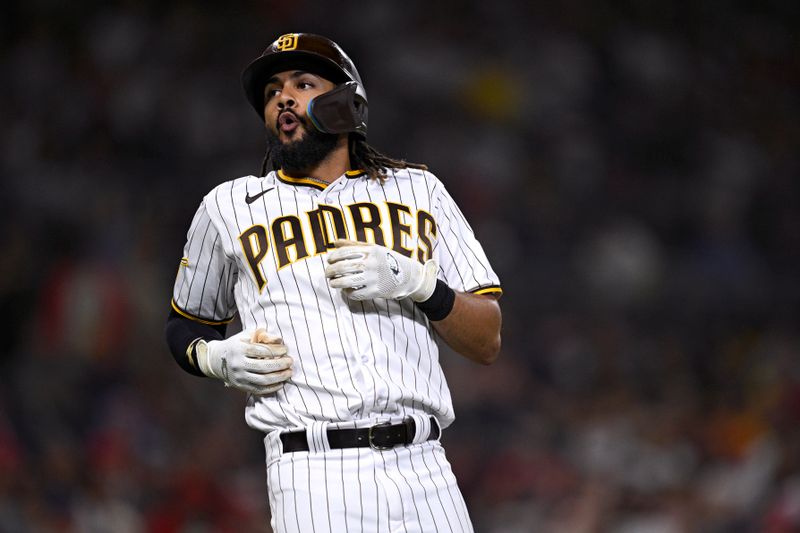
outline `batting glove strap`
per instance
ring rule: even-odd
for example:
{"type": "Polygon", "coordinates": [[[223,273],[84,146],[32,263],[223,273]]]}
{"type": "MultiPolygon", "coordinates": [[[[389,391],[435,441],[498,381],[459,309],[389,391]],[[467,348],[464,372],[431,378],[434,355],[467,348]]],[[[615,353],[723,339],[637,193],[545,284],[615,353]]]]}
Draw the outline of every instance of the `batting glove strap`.
{"type": "Polygon", "coordinates": [[[431,259],[424,263],[420,282],[416,289],[410,294],[410,298],[417,303],[429,300],[433,294],[437,286],[437,276],[439,269],[438,263],[435,260],[431,259]]]}

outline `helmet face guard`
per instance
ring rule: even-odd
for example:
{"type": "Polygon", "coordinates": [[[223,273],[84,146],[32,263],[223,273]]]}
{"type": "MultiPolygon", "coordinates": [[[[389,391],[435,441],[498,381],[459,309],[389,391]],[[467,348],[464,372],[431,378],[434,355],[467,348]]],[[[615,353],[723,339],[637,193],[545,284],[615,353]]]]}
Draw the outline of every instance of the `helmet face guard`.
{"type": "Polygon", "coordinates": [[[279,72],[295,69],[307,71],[321,76],[336,84],[336,88],[313,99],[308,106],[308,114],[317,129],[327,133],[355,133],[365,138],[367,133],[367,96],[359,74],[352,61],[336,43],[322,36],[304,33],[284,34],[270,45],[259,58],[250,63],[242,74],[242,84],[248,100],[262,121],[264,109],[264,88],[270,77],[279,72]]]}
{"type": "Polygon", "coordinates": [[[367,125],[367,108],[366,99],[359,94],[356,82],[350,81],[314,98],[308,103],[307,114],[316,128],[324,133],[335,134],[354,132],[366,137],[367,125]]]}

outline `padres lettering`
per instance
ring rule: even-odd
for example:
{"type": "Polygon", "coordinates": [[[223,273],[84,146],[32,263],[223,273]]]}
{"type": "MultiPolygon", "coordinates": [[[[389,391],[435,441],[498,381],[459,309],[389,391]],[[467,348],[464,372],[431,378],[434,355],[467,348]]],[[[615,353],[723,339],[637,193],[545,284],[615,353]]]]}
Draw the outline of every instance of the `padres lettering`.
{"type": "Polygon", "coordinates": [[[418,209],[414,215],[411,208],[405,205],[391,202],[378,205],[372,203],[362,202],[344,206],[344,210],[336,206],[319,205],[317,209],[304,213],[305,217],[290,215],[274,218],[268,226],[270,231],[263,225],[257,224],[248,228],[239,235],[239,241],[244,255],[260,292],[267,283],[259,265],[267,255],[270,245],[270,235],[278,269],[306,258],[326,252],[333,247],[333,242],[338,239],[352,239],[386,246],[408,257],[413,257],[424,263],[432,255],[432,242],[437,236],[436,224],[431,213],[418,209]]]}
{"type": "Polygon", "coordinates": [[[268,250],[268,243],[267,232],[263,225],[254,225],[243,232],[239,237],[245,257],[250,267],[259,290],[260,292],[266,284],[266,280],[258,267],[258,265],[266,255],[268,250]]]}

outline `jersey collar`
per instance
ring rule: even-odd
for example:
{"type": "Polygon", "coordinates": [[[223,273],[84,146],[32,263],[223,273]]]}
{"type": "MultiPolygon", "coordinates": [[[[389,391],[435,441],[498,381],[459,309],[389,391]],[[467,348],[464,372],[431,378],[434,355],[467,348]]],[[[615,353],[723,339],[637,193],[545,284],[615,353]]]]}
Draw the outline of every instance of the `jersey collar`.
{"type": "MultiPolygon", "coordinates": [[[[320,190],[324,190],[330,184],[318,179],[310,177],[294,177],[286,175],[280,168],[276,173],[279,180],[284,183],[292,185],[308,186],[320,190]]],[[[350,170],[345,172],[345,176],[348,178],[354,178],[362,175],[365,172],[361,170],[350,170]]]]}

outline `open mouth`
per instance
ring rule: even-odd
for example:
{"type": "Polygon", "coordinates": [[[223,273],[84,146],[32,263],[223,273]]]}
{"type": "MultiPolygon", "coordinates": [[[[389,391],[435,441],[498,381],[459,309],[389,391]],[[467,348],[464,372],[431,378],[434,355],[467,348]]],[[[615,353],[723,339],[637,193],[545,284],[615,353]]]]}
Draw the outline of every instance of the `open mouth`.
{"type": "Polygon", "coordinates": [[[279,115],[277,123],[277,129],[282,132],[289,133],[293,131],[297,128],[300,123],[299,118],[290,111],[285,111],[279,115]]]}

